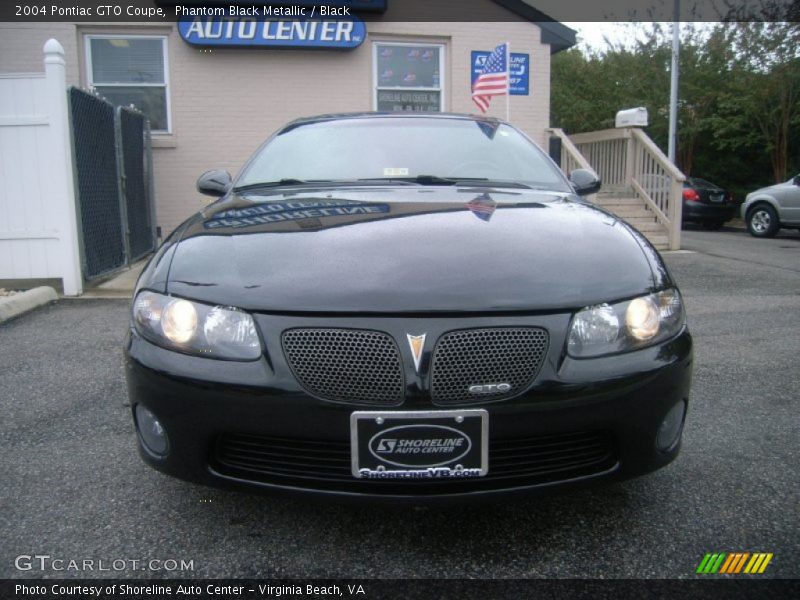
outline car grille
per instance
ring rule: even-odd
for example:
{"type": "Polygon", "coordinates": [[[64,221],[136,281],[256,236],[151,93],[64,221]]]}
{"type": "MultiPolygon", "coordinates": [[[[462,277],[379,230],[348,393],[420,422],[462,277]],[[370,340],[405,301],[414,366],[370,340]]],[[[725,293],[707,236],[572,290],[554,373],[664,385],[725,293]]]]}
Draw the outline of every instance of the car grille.
{"type": "Polygon", "coordinates": [[[350,442],[303,439],[289,439],[249,434],[225,434],[218,437],[213,450],[213,467],[221,474],[246,480],[311,489],[335,490],[368,493],[430,494],[513,488],[517,486],[543,484],[597,474],[611,469],[618,463],[612,436],[608,431],[564,433],[508,439],[489,439],[489,472],[485,477],[466,480],[441,479],[435,480],[406,479],[401,482],[389,480],[363,480],[354,478],[351,473],[350,442]]]}
{"type": "Polygon", "coordinates": [[[392,337],[382,332],[366,330],[319,328],[304,328],[285,331],[282,336],[283,349],[289,365],[298,381],[309,393],[320,398],[334,401],[387,406],[400,404],[403,400],[404,386],[403,368],[398,347],[392,337]]]}
{"type": "Polygon", "coordinates": [[[548,332],[539,328],[502,328],[470,329],[454,331],[445,334],[437,342],[433,353],[431,383],[431,395],[433,403],[441,405],[464,404],[505,399],[519,394],[532,384],[546,356],[549,340],[548,332]],[[471,385],[510,384],[510,389],[506,392],[475,395],[469,391],[471,385]]]}

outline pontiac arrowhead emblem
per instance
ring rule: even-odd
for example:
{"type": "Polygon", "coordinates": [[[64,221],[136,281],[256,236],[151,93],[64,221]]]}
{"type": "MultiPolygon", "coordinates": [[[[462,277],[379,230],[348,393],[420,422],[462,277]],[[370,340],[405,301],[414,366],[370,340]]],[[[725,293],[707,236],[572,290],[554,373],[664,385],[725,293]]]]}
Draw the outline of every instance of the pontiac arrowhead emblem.
{"type": "Polygon", "coordinates": [[[407,333],[407,337],[414,361],[415,369],[418,374],[419,372],[420,365],[426,334],[415,336],[407,333]]]}

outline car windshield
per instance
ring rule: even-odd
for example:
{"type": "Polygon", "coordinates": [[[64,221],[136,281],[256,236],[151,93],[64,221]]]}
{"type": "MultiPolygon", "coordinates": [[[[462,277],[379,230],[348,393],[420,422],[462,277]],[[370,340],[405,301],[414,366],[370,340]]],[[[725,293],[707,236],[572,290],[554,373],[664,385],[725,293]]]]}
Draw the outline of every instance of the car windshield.
{"type": "Polygon", "coordinates": [[[480,182],[506,182],[561,191],[571,191],[562,175],[543,152],[512,127],[494,122],[465,119],[422,117],[377,117],[332,120],[310,123],[286,128],[260,149],[244,169],[236,184],[237,188],[268,183],[295,183],[313,181],[403,180],[427,184],[440,184],[457,181],[480,182]]]}

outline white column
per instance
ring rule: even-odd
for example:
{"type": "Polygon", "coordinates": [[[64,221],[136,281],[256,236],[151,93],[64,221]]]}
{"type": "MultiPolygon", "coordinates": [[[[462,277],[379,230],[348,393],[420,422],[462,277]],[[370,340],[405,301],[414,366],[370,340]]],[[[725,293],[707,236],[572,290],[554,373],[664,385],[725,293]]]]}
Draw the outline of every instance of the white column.
{"type": "Polygon", "coordinates": [[[73,296],[83,294],[83,281],[81,269],[75,191],[68,109],[64,51],[62,45],[56,40],[51,38],[45,44],[43,49],[48,101],[49,129],[51,136],[51,152],[52,160],[49,166],[55,211],[59,216],[59,232],[62,264],[61,269],[64,295],[73,296]]]}

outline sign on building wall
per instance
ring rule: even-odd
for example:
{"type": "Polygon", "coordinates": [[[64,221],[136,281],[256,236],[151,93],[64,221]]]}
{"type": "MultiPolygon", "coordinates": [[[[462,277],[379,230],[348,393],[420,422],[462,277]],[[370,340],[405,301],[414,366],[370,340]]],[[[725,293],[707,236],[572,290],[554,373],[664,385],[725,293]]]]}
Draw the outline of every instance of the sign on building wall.
{"type": "Polygon", "coordinates": [[[350,49],[360,46],[366,38],[366,24],[356,17],[335,20],[294,18],[285,20],[260,17],[234,17],[224,14],[218,15],[183,16],[178,22],[178,29],[181,36],[187,43],[198,46],[243,47],[287,47],[310,48],[350,49]]]}
{"type": "Polygon", "coordinates": [[[415,111],[436,112],[441,110],[440,100],[440,96],[439,92],[391,90],[378,90],[377,95],[377,110],[382,111],[394,112],[403,111],[415,111]]]}
{"type": "MultiPolygon", "coordinates": [[[[521,53],[511,53],[510,90],[510,95],[529,95],[530,54],[521,53]]],[[[474,83],[481,71],[487,58],[492,53],[489,51],[472,51],[472,74],[471,81],[474,83]]]]}

